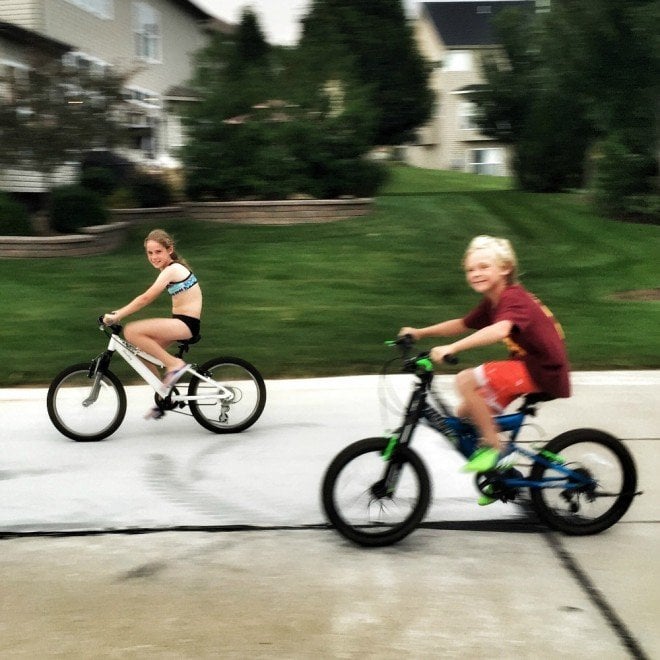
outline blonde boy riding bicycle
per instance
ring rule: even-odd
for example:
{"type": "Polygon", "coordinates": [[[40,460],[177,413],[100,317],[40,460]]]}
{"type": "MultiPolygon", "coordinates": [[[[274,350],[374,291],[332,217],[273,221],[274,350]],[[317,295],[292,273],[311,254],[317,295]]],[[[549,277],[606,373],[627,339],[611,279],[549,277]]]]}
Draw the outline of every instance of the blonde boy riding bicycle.
{"type": "Polygon", "coordinates": [[[547,308],[517,282],[517,259],[509,240],[488,236],[478,236],[469,244],[463,260],[467,281],[472,289],[483,296],[482,301],[465,316],[422,328],[402,327],[398,335],[409,334],[416,340],[428,337],[450,337],[473,332],[450,344],[435,346],[430,353],[431,359],[438,364],[447,355],[503,341],[509,350],[509,359],[486,363],[460,372],[455,380],[461,400],[457,413],[469,417],[481,432],[482,446],[476,450],[464,467],[465,471],[484,472],[495,468],[505,452],[492,418],[519,396],[530,393],[543,393],[549,398],[570,397],[569,366],[561,327],[547,308]]]}

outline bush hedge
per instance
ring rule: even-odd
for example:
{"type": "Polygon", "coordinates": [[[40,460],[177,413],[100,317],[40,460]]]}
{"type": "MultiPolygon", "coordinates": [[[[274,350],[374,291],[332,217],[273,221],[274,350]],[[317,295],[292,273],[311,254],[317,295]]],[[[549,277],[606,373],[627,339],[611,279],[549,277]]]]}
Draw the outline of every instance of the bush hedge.
{"type": "Polygon", "coordinates": [[[168,183],[161,176],[145,173],[136,173],[129,185],[129,189],[139,208],[149,208],[166,206],[170,206],[174,200],[173,192],[168,183]]]}
{"type": "Polygon", "coordinates": [[[0,191],[0,235],[7,236],[27,236],[33,234],[30,218],[27,210],[23,205],[6,194],[0,191]]]}
{"type": "Polygon", "coordinates": [[[61,233],[72,233],[83,227],[105,224],[108,217],[108,213],[99,194],[80,185],[71,185],[54,188],[51,195],[49,212],[51,229],[61,233]]]}

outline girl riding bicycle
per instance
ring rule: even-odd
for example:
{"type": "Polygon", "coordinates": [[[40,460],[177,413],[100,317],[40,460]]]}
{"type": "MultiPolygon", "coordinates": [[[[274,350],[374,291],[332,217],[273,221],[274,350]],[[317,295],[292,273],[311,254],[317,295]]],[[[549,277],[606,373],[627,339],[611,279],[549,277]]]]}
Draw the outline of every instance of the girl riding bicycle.
{"type": "MultiPolygon", "coordinates": [[[[149,233],[144,242],[147,259],[160,273],[153,284],[143,293],[121,308],[104,315],[103,322],[107,325],[117,324],[123,319],[152,303],[165,289],[172,296],[172,317],[144,319],[130,323],[125,327],[124,336],[129,342],[160,360],[164,365],[166,373],[162,384],[168,388],[172,387],[184,372],[187,365],[183,360],[169,353],[166,348],[178,340],[186,340],[199,335],[202,306],[202,292],[196,276],[190,270],[186,262],[177,255],[172,237],[162,229],[155,229],[149,233]]],[[[149,364],[153,371],[157,373],[156,367],[149,364]]]]}
{"type": "Polygon", "coordinates": [[[494,468],[502,457],[503,448],[492,418],[493,413],[501,413],[509,403],[523,394],[542,393],[551,398],[570,396],[569,369],[561,328],[547,308],[534,296],[517,283],[517,260],[509,240],[479,235],[470,243],[463,261],[467,280],[472,289],[483,296],[481,303],[466,316],[422,328],[403,327],[399,335],[409,334],[416,340],[426,337],[448,337],[473,332],[451,344],[438,346],[431,350],[430,358],[440,364],[446,355],[503,341],[510,351],[509,360],[486,363],[475,368],[461,371],[457,376],[457,388],[462,398],[457,414],[469,417],[480,430],[483,444],[470,458],[464,469],[475,472],[484,472],[494,468]]]}

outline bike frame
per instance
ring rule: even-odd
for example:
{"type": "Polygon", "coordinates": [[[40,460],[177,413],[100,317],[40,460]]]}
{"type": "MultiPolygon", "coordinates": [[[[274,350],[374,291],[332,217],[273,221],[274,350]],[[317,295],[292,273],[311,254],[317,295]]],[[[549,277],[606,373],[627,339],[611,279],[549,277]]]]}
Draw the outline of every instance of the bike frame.
{"type": "Polygon", "coordinates": [[[233,392],[219,383],[199,372],[191,365],[187,365],[184,372],[194,376],[215,388],[215,393],[207,393],[200,395],[194,395],[182,394],[164,387],[162,381],[142,362],[145,360],[160,368],[164,367],[163,363],[153,356],[126,341],[113,331],[110,335],[108,345],[105,351],[94,359],[90,367],[90,377],[94,378],[94,384],[89,396],[83,405],[89,405],[96,400],[101,383],[101,375],[107,371],[114,354],[118,353],[133,370],[140,375],[147,384],[158,394],[163,398],[168,397],[172,403],[187,403],[191,401],[213,400],[217,401],[230,400],[234,396],[233,392]]]}
{"type": "MultiPolygon", "coordinates": [[[[429,403],[428,394],[433,378],[433,365],[428,357],[420,357],[412,361],[418,381],[410,397],[404,416],[403,424],[390,438],[387,446],[383,453],[383,459],[389,463],[384,479],[389,493],[394,491],[401,465],[396,462],[396,452],[398,447],[409,445],[419,421],[423,419],[458,451],[467,459],[477,447],[478,439],[478,431],[471,423],[452,414],[444,402],[439,397],[437,403],[440,410],[429,403]]],[[[522,488],[538,489],[547,488],[577,489],[595,485],[593,479],[571,469],[565,465],[561,457],[546,451],[533,452],[515,443],[528,415],[535,413],[533,405],[525,403],[519,411],[494,416],[494,420],[500,432],[509,433],[508,453],[516,452],[557,472],[560,476],[545,477],[539,480],[532,480],[527,477],[508,477],[502,474],[498,475],[500,482],[504,487],[513,489],[522,488]]]]}

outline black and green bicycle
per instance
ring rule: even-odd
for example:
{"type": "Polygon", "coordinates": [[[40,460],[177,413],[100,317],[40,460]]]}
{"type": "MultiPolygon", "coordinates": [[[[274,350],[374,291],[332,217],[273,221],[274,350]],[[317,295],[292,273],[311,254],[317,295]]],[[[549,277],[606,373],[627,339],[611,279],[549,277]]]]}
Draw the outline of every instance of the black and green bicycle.
{"type": "MultiPolygon", "coordinates": [[[[423,520],[431,499],[431,485],[427,467],[411,446],[416,427],[423,421],[441,434],[467,459],[479,443],[477,431],[469,422],[454,415],[435,390],[431,390],[434,368],[426,352],[411,358],[413,342],[409,336],[388,343],[400,349],[404,372],[414,373],[416,381],[399,428],[391,435],[360,440],[346,447],[336,456],[327,469],[322,484],[322,504],[329,521],[342,536],[362,546],[383,546],[396,543],[411,533],[423,520]]],[[[508,434],[508,455],[515,458],[506,467],[476,474],[476,488],[486,496],[507,502],[517,499],[523,489],[528,489],[532,507],[542,522],[554,529],[570,535],[587,535],[599,533],[613,525],[627,512],[636,494],[637,476],[634,460],[622,442],[606,432],[589,428],[571,430],[559,435],[535,451],[515,442],[526,420],[535,413],[540,402],[549,399],[541,394],[527,395],[518,411],[494,417],[500,432],[508,434]]]]}

